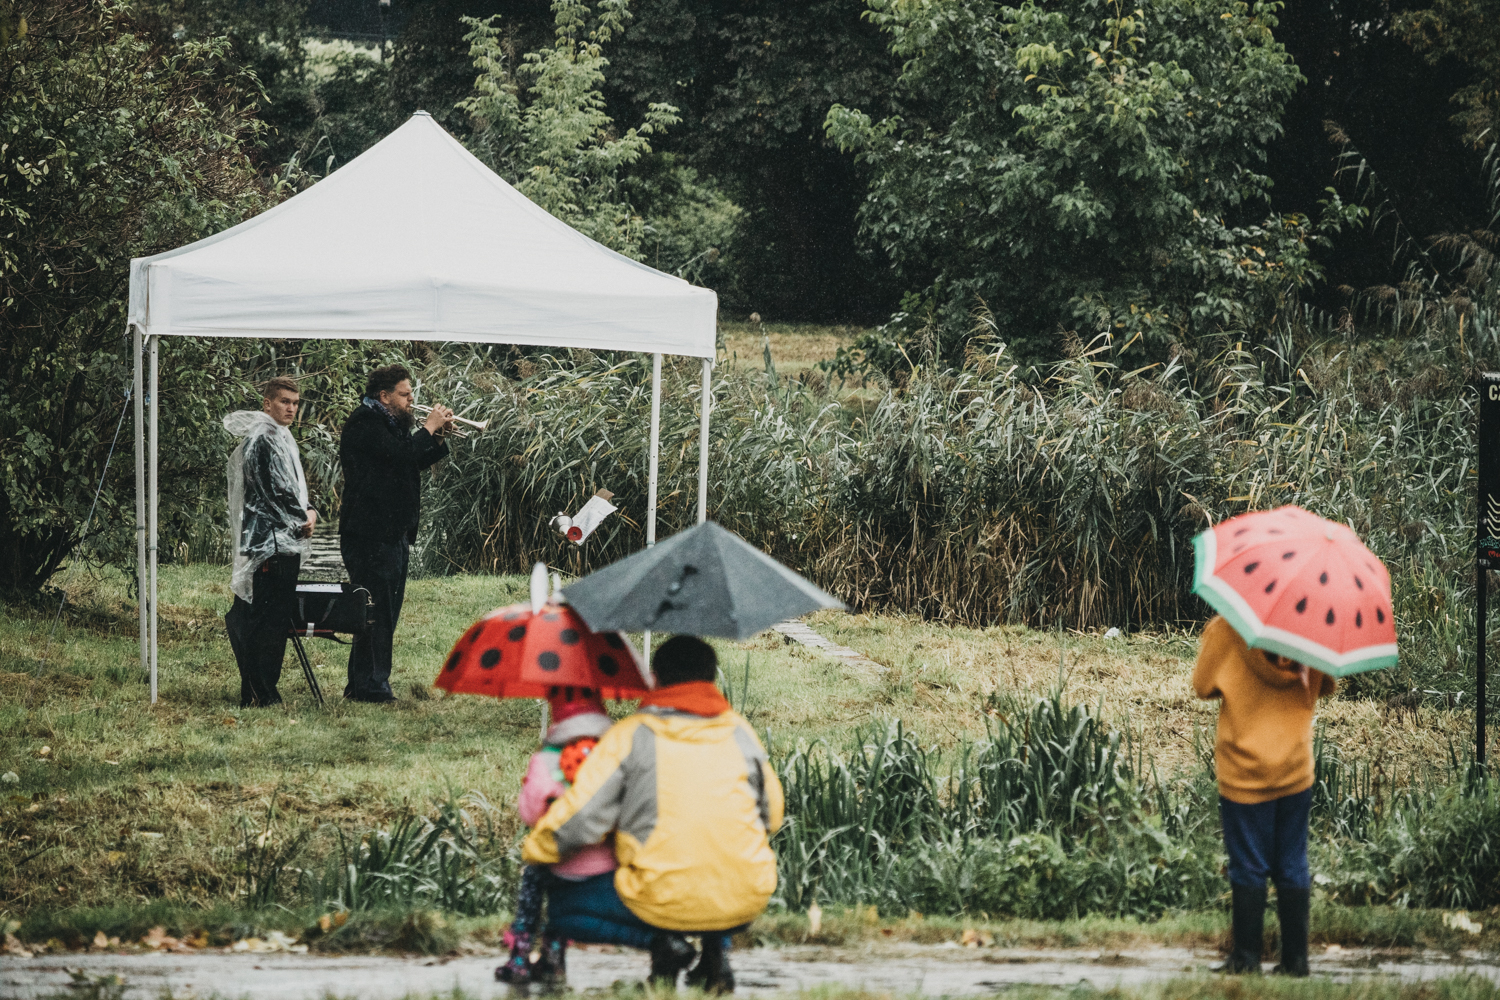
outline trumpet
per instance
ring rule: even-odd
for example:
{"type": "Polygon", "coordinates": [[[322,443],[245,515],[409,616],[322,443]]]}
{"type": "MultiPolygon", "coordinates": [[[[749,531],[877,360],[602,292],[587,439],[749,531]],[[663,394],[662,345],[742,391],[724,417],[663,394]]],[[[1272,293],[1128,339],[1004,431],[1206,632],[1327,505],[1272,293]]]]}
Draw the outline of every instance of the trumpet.
{"type": "MultiPolygon", "coordinates": [[[[489,424],[490,420],[476,421],[456,415],[451,416],[451,420],[474,428],[476,432],[483,432],[489,424]]],[[[420,414],[424,417],[431,412],[432,406],[414,404],[412,408],[414,412],[420,414]]],[[[469,433],[460,428],[455,427],[452,431],[456,436],[465,438],[470,437],[469,433]]]]}

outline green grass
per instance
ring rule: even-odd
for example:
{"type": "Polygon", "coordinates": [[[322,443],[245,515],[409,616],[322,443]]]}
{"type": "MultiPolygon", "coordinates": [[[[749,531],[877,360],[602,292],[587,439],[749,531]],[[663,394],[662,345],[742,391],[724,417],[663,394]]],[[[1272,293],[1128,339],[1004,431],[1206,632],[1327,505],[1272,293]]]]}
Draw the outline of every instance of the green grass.
{"type": "MultiPolygon", "coordinates": [[[[309,645],[329,704],[316,707],[289,652],[280,687],[286,704],[265,710],[238,708],[238,677],[221,622],[231,599],[222,566],[166,566],[161,573],[159,705],[149,706],[146,680],[138,666],[135,607],[119,574],[82,579],[70,587],[70,606],[40,669],[54,607],[5,607],[0,623],[0,770],[15,773],[19,783],[0,786],[0,903],[11,915],[60,906],[148,903],[165,897],[204,907],[241,897],[249,888],[241,875],[246,838],[269,832],[273,846],[306,831],[362,831],[387,825],[411,809],[426,814],[433,801],[477,791],[496,806],[502,836],[518,832],[509,804],[538,735],[538,703],[437,696],[429,686],[455,638],[482,613],[523,596],[525,578],[461,576],[411,581],[397,639],[393,684],[402,699],[392,707],[347,703],[340,698],[347,650],[317,639],[309,645]]],[[[879,685],[850,676],[834,661],[778,641],[720,645],[725,665],[740,678],[748,657],[752,682],[736,702],[778,739],[841,739],[867,719],[879,685]]],[[[330,850],[325,834],[313,849],[330,850]]]]}
{"type": "MultiPolygon", "coordinates": [[[[240,934],[248,926],[306,933],[324,908],[303,895],[269,896],[251,880],[267,861],[301,846],[287,864],[313,872],[338,850],[338,832],[358,838],[408,817],[435,815],[436,804],[476,794],[469,805],[502,855],[521,832],[510,807],[526,757],[535,749],[539,711],[535,703],[437,696],[429,686],[453,641],[479,614],[522,597],[522,576],[458,576],[410,581],[396,649],[394,684],[402,700],[392,707],[345,703],[339,696],[347,650],[322,641],[313,642],[328,707],[318,709],[289,655],[281,686],[286,704],[266,711],[238,708],[238,677],[224,635],[221,615],[230,602],[224,567],[165,566],[161,576],[160,704],[149,706],[127,580],[109,572],[68,582],[70,602],[53,643],[46,647],[55,605],[0,607],[0,773],[14,772],[17,783],[0,785],[0,921],[20,920],[27,940],[74,942],[102,929],[127,941],[155,925],[195,936],[240,934]]],[[[1044,694],[1063,671],[1072,700],[1100,706],[1104,718],[1132,730],[1145,751],[1172,766],[1193,760],[1178,748],[1194,726],[1212,726],[1212,708],[1193,701],[1185,690],[1194,646],[1189,636],[1135,635],[1128,642],[1015,627],[976,629],[941,626],[920,619],[823,613],[814,627],[884,663],[884,670],[853,668],[772,634],[717,645],[736,706],[784,753],[822,740],[843,748],[871,723],[899,719],[922,745],[941,751],[984,734],[988,697],[999,693],[1044,694]]],[[[818,941],[953,940],[975,921],[990,929],[996,941],[1104,944],[1134,936],[1147,940],[1209,940],[1222,936],[1224,917],[1218,912],[1172,914],[1151,923],[1090,917],[1072,921],[984,921],[871,917],[867,910],[828,907],[818,941]]],[[[1428,711],[1390,720],[1365,700],[1325,702],[1329,738],[1351,759],[1368,759],[1373,739],[1389,761],[1429,753],[1450,731],[1468,725],[1461,713],[1428,711]]],[[[1315,934],[1335,943],[1456,943],[1435,914],[1372,907],[1323,907],[1315,920],[1315,934]]],[[[414,924],[411,908],[359,913],[324,948],[393,946],[426,933],[427,946],[441,950],[456,934],[493,942],[504,918],[449,916],[440,933],[414,924]]],[[[769,914],[754,931],[767,942],[808,939],[805,915],[769,914]]],[[[1500,919],[1485,918],[1487,946],[1500,919]]]]}
{"type": "Polygon", "coordinates": [[[722,359],[732,365],[759,370],[764,367],[764,348],[768,338],[774,367],[778,374],[801,378],[820,362],[833,359],[839,347],[847,347],[867,331],[862,328],[844,325],[832,326],[798,323],[758,323],[720,322],[720,330],[723,344],[722,359]]]}

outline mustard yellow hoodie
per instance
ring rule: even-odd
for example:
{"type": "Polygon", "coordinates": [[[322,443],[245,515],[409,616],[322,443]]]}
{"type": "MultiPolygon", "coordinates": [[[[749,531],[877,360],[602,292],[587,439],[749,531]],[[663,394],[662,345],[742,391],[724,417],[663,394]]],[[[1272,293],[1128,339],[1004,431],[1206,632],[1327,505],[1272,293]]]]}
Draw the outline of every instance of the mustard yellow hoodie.
{"type": "Polygon", "coordinates": [[[1224,617],[1216,617],[1205,627],[1192,680],[1198,698],[1221,700],[1215,749],[1215,761],[1220,795],[1235,803],[1254,804],[1302,792],[1313,785],[1312,720],[1317,699],[1335,692],[1335,679],[1311,668],[1305,685],[1299,673],[1273,664],[1262,650],[1250,648],[1224,617]]]}
{"type": "Polygon", "coordinates": [[[580,768],[571,787],[540,820],[523,845],[523,859],[530,864],[553,864],[613,832],[618,867],[614,883],[623,903],[646,923],[663,929],[686,932],[727,930],[754,919],[763,911],[777,884],[776,861],[768,840],[781,825],[784,806],[782,788],[753,729],[733,710],[710,716],[651,705],[615,725],[603,737],[580,768]]]}

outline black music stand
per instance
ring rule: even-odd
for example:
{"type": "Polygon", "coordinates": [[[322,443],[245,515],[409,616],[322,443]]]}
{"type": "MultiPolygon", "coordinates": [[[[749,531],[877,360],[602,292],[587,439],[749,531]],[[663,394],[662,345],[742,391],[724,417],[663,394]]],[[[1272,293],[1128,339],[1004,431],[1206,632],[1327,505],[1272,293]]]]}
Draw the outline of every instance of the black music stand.
{"type": "Polygon", "coordinates": [[[299,581],[296,588],[296,609],[289,626],[289,633],[309,688],[320,707],[326,704],[303,641],[306,638],[322,638],[343,644],[349,644],[338,638],[339,634],[349,635],[351,639],[364,635],[373,624],[373,600],[365,588],[355,588],[348,582],[299,581]]]}

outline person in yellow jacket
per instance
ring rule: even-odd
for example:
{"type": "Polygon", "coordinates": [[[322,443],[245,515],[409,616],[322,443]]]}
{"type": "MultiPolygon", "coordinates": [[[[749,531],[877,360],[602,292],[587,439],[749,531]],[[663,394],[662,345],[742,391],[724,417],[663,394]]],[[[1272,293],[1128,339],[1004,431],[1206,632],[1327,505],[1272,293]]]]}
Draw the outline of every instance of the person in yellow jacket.
{"type": "Polygon", "coordinates": [[[1313,782],[1312,723],[1317,699],[1335,692],[1335,679],[1294,661],[1249,646],[1224,617],[1216,617],[1205,627],[1192,680],[1198,698],[1221,700],[1215,747],[1215,763],[1232,895],[1232,950],[1223,972],[1260,972],[1268,878],[1275,882],[1282,948],[1277,972],[1306,977],[1311,880],[1307,856],[1308,823],[1313,782]]]}
{"type": "Polygon", "coordinates": [[[700,935],[704,951],[687,984],[715,992],[731,992],[734,980],[725,951],[730,936],[764,911],[777,883],[776,860],[769,841],[783,821],[783,789],[753,728],[730,707],[715,685],[717,661],[713,648],[697,637],[677,636],[664,643],[652,659],[658,687],[642,700],[639,711],[614,725],[591,752],[568,791],[552,805],[523,843],[524,862],[552,865],[612,836],[619,869],[580,882],[555,884],[549,891],[548,936],[645,948],[652,953],[652,979],[671,986],[695,954],[685,935],[700,935]]]}

